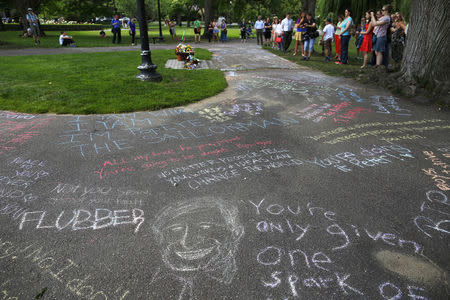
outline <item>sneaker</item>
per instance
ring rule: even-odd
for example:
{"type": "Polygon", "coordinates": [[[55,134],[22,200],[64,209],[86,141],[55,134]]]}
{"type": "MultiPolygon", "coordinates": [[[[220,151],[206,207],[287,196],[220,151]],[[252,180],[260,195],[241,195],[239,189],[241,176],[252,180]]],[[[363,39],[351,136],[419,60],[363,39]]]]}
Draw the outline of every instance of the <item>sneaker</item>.
{"type": "Polygon", "coordinates": [[[326,57],[324,61],[326,62],[330,62],[330,58],[326,57]]]}
{"type": "Polygon", "coordinates": [[[307,57],[306,60],[309,61],[310,59],[310,57],[307,57]]]}
{"type": "Polygon", "coordinates": [[[343,63],[339,61],[336,61],[335,64],[337,64],[342,65],[343,63]]]}
{"type": "Polygon", "coordinates": [[[303,56],[301,60],[306,61],[307,59],[308,58],[304,56],[304,58],[303,56]]]}

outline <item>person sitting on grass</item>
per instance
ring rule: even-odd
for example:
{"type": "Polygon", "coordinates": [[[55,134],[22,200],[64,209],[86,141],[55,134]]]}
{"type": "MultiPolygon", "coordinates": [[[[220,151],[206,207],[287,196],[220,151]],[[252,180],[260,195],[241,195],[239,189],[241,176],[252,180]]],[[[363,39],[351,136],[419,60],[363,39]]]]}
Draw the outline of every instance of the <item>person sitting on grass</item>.
{"type": "Polygon", "coordinates": [[[73,36],[68,36],[65,31],[62,31],[60,36],[59,38],[59,42],[61,46],[67,46],[76,47],[76,44],[75,46],[74,41],[72,37],[73,36]]]}
{"type": "Polygon", "coordinates": [[[324,46],[325,53],[326,59],[325,57],[325,62],[330,62],[331,51],[331,47],[335,31],[335,30],[330,18],[326,18],[325,23],[327,24],[326,25],[323,30],[323,34],[321,40],[324,46]]]}
{"type": "Polygon", "coordinates": [[[105,38],[106,36],[106,34],[104,30],[101,30],[99,34],[101,38],[105,38]]]}

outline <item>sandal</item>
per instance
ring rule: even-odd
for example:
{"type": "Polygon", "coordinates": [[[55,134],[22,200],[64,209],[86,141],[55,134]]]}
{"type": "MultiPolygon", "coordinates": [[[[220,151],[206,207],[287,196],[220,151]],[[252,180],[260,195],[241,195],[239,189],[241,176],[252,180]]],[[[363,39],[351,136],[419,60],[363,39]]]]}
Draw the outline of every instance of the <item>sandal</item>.
{"type": "Polygon", "coordinates": [[[296,56],[297,53],[295,52],[294,51],[293,56],[296,56]]]}

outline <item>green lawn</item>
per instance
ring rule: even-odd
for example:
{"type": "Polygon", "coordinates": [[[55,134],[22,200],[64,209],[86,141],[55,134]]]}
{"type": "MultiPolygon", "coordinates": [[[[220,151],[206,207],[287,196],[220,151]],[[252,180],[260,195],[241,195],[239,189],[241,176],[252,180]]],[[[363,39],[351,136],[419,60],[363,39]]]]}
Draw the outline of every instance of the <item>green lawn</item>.
{"type": "MultiPolygon", "coordinates": [[[[324,62],[325,56],[321,56],[322,50],[322,46],[316,41],[313,54],[310,61],[302,61],[301,52],[299,48],[297,56],[292,56],[295,48],[295,40],[293,40],[289,49],[290,51],[285,54],[279,50],[275,50],[269,47],[264,47],[273,53],[296,63],[300,65],[309,67],[320,70],[329,75],[336,76],[341,76],[354,77],[359,73],[363,60],[356,58],[357,54],[356,47],[354,41],[353,37],[349,44],[349,60],[347,65],[338,65],[334,63],[334,59],[330,62],[324,62]]],[[[334,43],[332,46],[332,59],[335,55],[334,43]]],[[[371,56],[369,54],[369,62],[371,56]]]]}
{"type": "MultiPolygon", "coordinates": [[[[131,38],[127,30],[123,29],[122,32],[122,44],[112,44],[112,34],[110,28],[104,32],[106,32],[106,38],[99,38],[99,31],[67,31],[68,35],[73,36],[77,46],[82,47],[109,47],[114,45],[127,46],[131,45],[131,38]]],[[[34,42],[32,38],[22,38],[19,31],[0,31],[0,49],[11,48],[22,48],[35,47],[34,42]]],[[[41,40],[40,48],[55,48],[60,47],[59,42],[60,31],[46,31],[46,37],[42,37],[41,40]]],[[[181,27],[176,26],[177,37],[181,39],[184,30],[185,34],[186,42],[190,43],[194,41],[194,37],[193,28],[181,27]]],[[[228,39],[236,39],[240,37],[240,32],[238,28],[232,28],[228,30],[228,39]]],[[[153,43],[151,37],[159,37],[159,29],[152,25],[149,30],[149,34],[150,42],[153,43]]],[[[167,27],[163,27],[163,35],[166,43],[176,43],[176,41],[172,40],[167,27]]],[[[137,30],[136,37],[139,38],[139,30],[137,30]]]]}
{"type": "MultiPolygon", "coordinates": [[[[7,110],[31,113],[44,113],[48,112],[80,114],[129,112],[143,110],[154,110],[163,108],[183,105],[212,96],[222,91],[227,85],[225,78],[219,70],[175,70],[163,68],[168,59],[175,58],[174,50],[154,50],[152,54],[152,60],[158,67],[157,71],[164,77],[161,83],[141,82],[134,77],[139,73],[136,67],[140,64],[141,58],[137,51],[48,55],[23,56],[19,57],[0,57],[0,110],[7,110]]],[[[211,58],[211,53],[207,50],[196,48],[196,56],[202,59],[211,58]]]]}

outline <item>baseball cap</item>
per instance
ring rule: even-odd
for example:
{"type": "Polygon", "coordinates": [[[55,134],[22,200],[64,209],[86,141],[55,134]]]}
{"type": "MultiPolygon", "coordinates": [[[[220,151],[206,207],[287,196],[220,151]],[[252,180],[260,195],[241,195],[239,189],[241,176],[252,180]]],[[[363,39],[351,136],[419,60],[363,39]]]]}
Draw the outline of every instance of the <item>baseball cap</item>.
{"type": "Polygon", "coordinates": [[[331,23],[331,19],[330,18],[326,18],[326,21],[331,23]]]}
{"type": "Polygon", "coordinates": [[[28,8],[27,11],[32,11],[33,9],[32,8],[28,8]]]}

